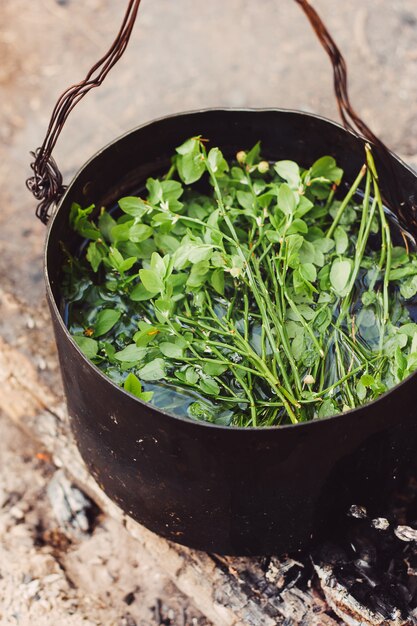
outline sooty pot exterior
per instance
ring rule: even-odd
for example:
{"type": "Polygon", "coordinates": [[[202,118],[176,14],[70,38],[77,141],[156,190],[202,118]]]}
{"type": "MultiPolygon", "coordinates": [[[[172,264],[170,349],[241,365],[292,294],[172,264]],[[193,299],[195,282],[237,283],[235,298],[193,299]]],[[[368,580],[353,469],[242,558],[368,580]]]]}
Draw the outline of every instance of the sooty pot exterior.
{"type": "MultiPolygon", "coordinates": [[[[379,514],[414,463],[417,449],[417,379],[414,375],[375,402],[345,414],[310,423],[266,429],[233,429],[174,417],[136,399],[109,381],[83,356],[70,337],[63,322],[60,295],[63,242],[68,250],[76,250],[80,242],[67,226],[71,202],[109,206],[121,196],[135,193],[150,175],[156,176],[166,171],[175,147],[191,136],[202,135],[229,157],[261,140],[263,156],[270,159],[293,159],[307,166],[323,154],[333,155],[345,171],[345,179],[352,182],[364,160],[363,143],[338,125],[310,114],[278,110],[210,110],[167,117],[134,130],[98,153],[79,172],[65,194],[50,225],[46,248],[46,282],[71,423],[83,459],[102,488],[125,512],[150,529],[174,541],[202,550],[227,554],[252,555],[279,553],[300,549],[330,530],[353,503],[367,506],[371,514],[379,514]]],[[[391,159],[405,196],[416,196],[417,176],[395,157],[391,159]]]]}

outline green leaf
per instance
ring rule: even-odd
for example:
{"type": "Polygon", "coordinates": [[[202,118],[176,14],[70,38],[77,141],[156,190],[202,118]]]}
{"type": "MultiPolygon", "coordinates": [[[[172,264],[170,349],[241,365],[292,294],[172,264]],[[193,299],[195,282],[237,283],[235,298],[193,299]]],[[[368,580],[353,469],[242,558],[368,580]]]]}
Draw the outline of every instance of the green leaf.
{"type": "Polygon", "coordinates": [[[286,160],[282,160],[275,163],[274,168],[278,175],[286,181],[290,187],[294,189],[298,189],[301,185],[300,170],[299,166],[294,161],[286,160]]]}
{"type": "Polygon", "coordinates": [[[113,309],[102,309],[98,314],[94,326],[94,336],[97,337],[101,336],[105,334],[111,330],[121,317],[121,312],[113,309]]]}
{"type": "Polygon", "coordinates": [[[97,356],[98,350],[98,343],[94,339],[86,337],[82,335],[73,335],[73,339],[77,344],[80,349],[87,358],[92,359],[97,356]]]}
{"type": "Polygon", "coordinates": [[[203,156],[197,147],[197,150],[188,153],[183,156],[177,156],[177,164],[178,172],[181,178],[186,185],[189,185],[199,180],[205,171],[206,167],[203,156]]]}
{"type": "Polygon", "coordinates": [[[400,290],[401,296],[405,299],[409,299],[416,295],[417,291],[417,275],[414,275],[403,282],[400,286],[400,290]]]}
{"type": "Polygon", "coordinates": [[[116,350],[113,344],[109,342],[103,341],[101,341],[100,344],[106,356],[111,363],[115,362],[114,361],[114,357],[116,350]]]}
{"type": "Polygon", "coordinates": [[[132,343],[120,351],[115,354],[114,357],[117,361],[133,363],[143,360],[147,353],[147,349],[142,347],[137,347],[136,343],[132,343]]]}
{"type": "Polygon", "coordinates": [[[189,263],[189,254],[190,248],[192,244],[188,238],[184,238],[180,246],[178,247],[173,256],[173,264],[175,269],[180,270],[184,269],[189,263]]]}
{"type": "Polygon", "coordinates": [[[154,252],[151,257],[151,262],[150,264],[152,271],[153,269],[162,280],[164,278],[167,271],[167,266],[170,260],[168,255],[162,258],[157,252],[154,252]]]}
{"type": "Polygon", "coordinates": [[[87,250],[86,257],[90,264],[94,272],[98,272],[97,271],[103,259],[107,256],[106,251],[102,244],[101,244],[93,240],[88,246],[87,250]]]}
{"type": "MultiPolygon", "coordinates": [[[[398,329],[400,333],[405,334],[413,339],[417,337],[417,324],[415,323],[410,322],[402,325],[398,329]]],[[[414,351],[413,349],[410,351],[414,351]]]]}
{"type": "Polygon", "coordinates": [[[290,235],[286,238],[287,248],[287,262],[289,267],[293,269],[297,268],[300,263],[299,252],[302,245],[303,245],[304,239],[301,235],[290,235]]]}
{"type": "Polygon", "coordinates": [[[317,272],[315,266],[311,263],[304,263],[300,265],[298,269],[299,269],[300,274],[303,279],[311,283],[315,282],[315,281],[317,277],[317,272]]]}
{"type": "Polygon", "coordinates": [[[319,334],[323,334],[327,329],[330,325],[332,321],[332,317],[331,308],[327,307],[321,310],[317,315],[314,321],[314,325],[316,330],[319,334]]]}
{"type": "Polygon", "coordinates": [[[224,158],[222,153],[219,148],[215,147],[209,151],[207,159],[210,168],[212,172],[217,174],[222,173],[228,170],[228,165],[224,158]]]}
{"type": "MultiPolygon", "coordinates": [[[[353,207],[348,205],[345,209],[340,219],[340,225],[348,226],[354,223],[357,219],[357,214],[353,207]]],[[[340,207],[341,201],[334,201],[329,211],[331,217],[335,218],[340,207]]]]}
{"type": "Polygon", "coordinates": [[[180,244],[179,240],[175,237],[171,235],[167,234],[154,233],[154,239],[155,243],[160,250],[165,254],[173,254],[178,248],[180,244]]]}
{"type": "Polygon", "coordinates": [[[282,236],[280,232],[272,230],[268,230],[264,232],[267,238],[270,242],[279,243],[281,243],[282,239],[282,236]]]}
{"type": "Polygon", "coordinates": [[[321,177],[329,181],[337,183],[341,181],[343,174],[343,170],[337,166],[334,158],[329,156],[325,156],[315,161],[315,162],[310,169],[310,174],[311,178],[319,178],[321,177]]]}
{"type": "Polygon", "coordinates": [[[166,377],[165,361],[161,358],[155,358],[137,371],[141,379],[147,381],[156,381],[162,379],[166,377]]]}
{"type": "Polygon", "coordinates": [[[148,202],[152,205],[158,205],[162,202],[163,198],[163,192],[161,183],[158,179],[148,178],[146,183],[146,187],[149,193],[148,202]]]}
{"type": "Polygon", "coordinates": [[[345,230],[342,226],[337,226],[334,232],[333,236],[335,241],[336,249],[336,254],[342,254],[348,249],[349,241],[345,230]]]}
{"type": "Polygon", "coordinates": [[[177,200],[182,196],[184,190],[182,185],[179,181],[173,180],[160,180],[160,185],[162,192],[162,200],[170,202],[177,200]]]}
{"type": "Polygon", "coordinates": [[[299,197],[299,201],[296,212],[296,216],[301,218],[302,217],[310,211],[314,206],[313,202],[304,195],[299,197]]]}
{"type": "Polygon", "coordinates": [[[209,271],[209,263],[206,261],[202,261],[193,265],[187,282],[187,286],[191,288],[196,288],[201,286],[206,281],[209,271]]]}
{"type": "Polygon", "coordinates": [[[396,333],[398,334],[393,335],[387,339],[384,343],[383,348],[383,354],[389,357],[392,357],[393,352],[398,348],[403,349],[407,345],[408,339],[407,335],[400,333],[396,333]]]}
{"type": "Polygon", "coordinates": [[[133,373],[129,373],[124,383],[124,389],[133,395],[137,397],[143,401],[148,402],[153,398],[154,393],[151,391],[146,392],[142,391],[142,386],[139,380],[133,373]]]}
{"type": "Polygon", "coordinates": [[[143,321],[144,327],[141,327],[139,331],[134,334],[133,339],[138,347],[143,347],[154,341],[157,336],[158,336],[160,332],[158,328],[144,322],[143,321]]]}
{"type": "Polygon", "coordinates": [[[363,293],[361,297],[363,305],[366,307],[370,306],[375,303],[377,299],[377,295],[375,291],[367,291],[363,293]]]}
{"type": "Polygon", "coordinates": [[[402,348],[398,345],[395,351],[395,360],[397,372],[398,380],[402,380],[404,376],[404,373],[407,367],[407,360],[405,356],[404,356],[402,352],[402,348]]]}
{"type": "Polygon", "coordinates": [[[365,387],[368,388],[373,386],[374,384],[375,386],[375,378],[368,374],[364,374],[360,379],[361,384],[365,387]]]}
{"type": "Polygon", "coordinates": [[[161,323],[165,323],[168,318],[172,312],[173,307],[173,303],[172,299],[166,299],[160,298],[155,301],[155,312],[158,319],[161,323]]]}
{"type": "Polygon", "coordinates": [[[176,359],[181,359],[183,356],[183,350],[180,346],[175,343],[171,342],[163,342],[159,344],[159,348],[163,355],[169,358],[176,359]]]}
{"type": "Polygon", "coordinates": [[[149,226],[141,223],[137,223],[132,226],[129,230],[129,238],[132,242],[137,243],[142,242],[151,237],[153,233],[153,229],[149,226]]]}
{"type": "Polygon", "coordinates": [[[84,219],[92,213],[96,205],[91,205],[85,209],[82,209],[78,203],[73,202],[70,208],[70,213],[69,218],[70,224],[75,230],[79,221],[84,219]]]}
{"type": "Polygon", "coordinates": [[[220,392],[220,387],[219,385],[213,378],[209,377],[205,377],[200,380],[199,385],[200,389],[205,393],[209,395],[216,396],[218,396],[220,392]]]}
{"type": "Polygon", "coordinates": [[[133,373],[129,373],[124,383],[123,388],[130,393],[136,397],[140,397],[142,393],[142,385],[138,378],[133,373]]]}
{"type": "Polygon", "coordinates": [[[208,361],[204,363],[203,368],[203,372],[208,376],[219,376],[225,372],[229,367],[227,364],[217,363],[209,361],[208,361]]]}
{"type": "Polygon", "coordinates": [[[356,393],[358,398],[362,403],[365,399],[367,391],[366,388],[361,381],[359,381],[356,386],[356,393]]]}
{"type": "Polygon", "coordinates": [[[391,281],[396,280],[400,280],[403,278],[410,276],[414,276],[416,273],[416,268],[414,265],[410,264],[409,266],[401,267],[395,269],[391,269],[390,271],[389,278],[391,281]]]}
{"type": "Polygon", "coordinates": [[[91,205],[85,209],[82,209],[78,203],[72,203],[70,211],[70,223],[74,230],[84,237],[88,239],[96,240],[100,238],[101,234],[99,230],[95,224],[86,218],[94,211],[96,205],[91,205]]]}
{"type": "Polygon", "coordinates": [[[156,292],[151,292],[146,289],[143,284],[137,284],[132,290],[130,294],[130,299],[135,302],[145,301],[154,298],[156,292]]]}
{"type": "Polygon", "coordinates": [[[297,207],[297,198],[295,193],[291,189],[288,184],[284,183],[280,187],[278,193],[278,206],[281,211],[286,215],[292,215],[297,207]]]}
{"type": "Polygon", "coordinates": [[[213,246],[206,244],[197,244],[191,248],[188,255],[188,260],[193,264],[197,263],[201,261],[205,261],[209,260],[212,254],[213,250],[213,246]]]}
{"type": "Polygon", "coordinates": [[[137,258],[135,257],[130,257],[126,259],[125,258],[119,269],[120,273],[123,273],[127,271],[132,268],[135,263],[137,262],[137,258]]]}
{"type": "Polygon", "coordinates": [[[300,263],[314,263],[316,255],[316,251],[315,247],[310,241],[304,240],[302,245],[299,251],[299,257],[300,263]]]}
{"type": "Polygon", "coordinates": [[[110,214],[105,210],[103,208],[98,220],[98,226],[101,233],[103,237],[106,241],[112,241],[111,236],[111,232],[112,228],[116,225],[116,222],[110,214]]]}
{"type": "Polygon", "coordinates": [[[358,326],[365,328],[371,328],[376,326],[377,322],[376,316],[374,311],[370,308],[363,308],[359,313],[357,317],[357,322],[358,326]]]}
{"type": "Polygon", "coordinates": [[[291,351],[293,356],[296,361],[298,361],[302,359],[304,351],[304,335],[302,330],[300,328],[300,332],[294,338],[291,344],[291,351]]]}
{"type": "Polygon", "coordinates": [[[152,391],[151,391],[142,392],[142,393],[140,397],[141,400],[149,403],[152,399],[154,395],[154,392],[152,391]]]}
{"type": "Polygon", "coordinates": [[[308,304],[300,304],[296,307],[300,315],[305,319],[309,321],[310,321],[315,318],[316,314],[316,312],[312,307],[307,305],[308,304]]]}
{"type": "Polygon", "coordinates": [[[210,279],[210,283],[216,292],[221,295],[224,295],[225,280],[224,275],[224,271],[221,267],[212,272],[210,279]]]}
{"type": "Polygon", "coordinates": [[[332,399],[326,399],[320,406],[318,413],[318,417],[322,418],[327,417],[333,416],[339,412],[332,399]]]}
{"type": "Polygon", "coordinates": [[[108,258],[110,263],[115,270],[122,274],[133,266],[137,259],[133,257],[125,259],[117,248],[111,246],[108,258]]]}
{"type": "Polygon", "coordinates": [[[302,220],[298,218],[294,219],[290,227],[287,231],[287,234],[301,233],[304,234],[308,233],[308,226],[305,221],[302,220]]]}
{"type": "Polygon", "coordinates": [[[133,223],[133,220],[129,220],[128,222],[117,224],[112,228],[111,233],[111,239],[115,242],[119,242],[128,241],[130,237],[130,229],[133,223]]]}
{"type": "Polygon", "coordinates": [[[344,296],[346,292],[346,287],[347,287],[351,272],[351,261],[347,259],[343,259],[341,260],[337,259],[333,261],[330,272],[330,281],[331,285],[336,293],[341,296],[344,296]]]}
{"type": "Polygon", "coordinates": [[[189,406],[187,410],[187,415],[193,419],[206,421],[213,422],[215,417],[215,408],[209,404],[205,402],[201,401],[196,401],[189,406]]]}
{"type": "Polygon", "coordinates": [[[237,199],[239,203],[243,208],[251,213],[254,213],[254,205],[255,199],[251,192],[241,191],[243,190],[238,190],[236,194],[237,199]]]}
{"type": "Polygon", "coordinates": [[[199,375],[197,371],[191,366],[186,369],[185,374],[186,381],[190,384],[195,385],[199,379],[199,375]]]}
{"type": "Polygon", "coordinates": [[[150,205],[140,198],[131,196],[122,198],[118,202],[119,206],[123,212],[136,218],[140,218],[148,212],[149,212],[151,208],[150,205]]]}
{"type": "MultiPolygon", "coordinates": [[[[318,249],[324,254],[328,253],[335,247],[335,243],[332,239],[323,237],[322,236],[319,238],[315,238],[313,241],[313,245],[318,249]]],[[[310,229],[310,233],[311,231],[313,229],[310,229]]]]}
{"type": "Polygon", "coordinates": [[[200,136],[196,136],[198,137],[193,137],[187,140],[180,146],[176,148],[176,152],[181,155],[185,155],[190,153],[194,153],[199,150],[200,141],[200,136]]]}
{"type": "Polygon", "coordinates": [[[259,141],[258,141],[248,153],[247,153],[245,162],[247,166],[251,166],[259,161],[260,157],[260,153],[261,145],[259,141]]]}
{"type": "Polygon", "coordinates": [[[154,294],[162,292],[164,288],[164,284],[162,280],[156,271],[152,269],[140,269],[139,274],[140,280],[147,291],[154,294]]]}

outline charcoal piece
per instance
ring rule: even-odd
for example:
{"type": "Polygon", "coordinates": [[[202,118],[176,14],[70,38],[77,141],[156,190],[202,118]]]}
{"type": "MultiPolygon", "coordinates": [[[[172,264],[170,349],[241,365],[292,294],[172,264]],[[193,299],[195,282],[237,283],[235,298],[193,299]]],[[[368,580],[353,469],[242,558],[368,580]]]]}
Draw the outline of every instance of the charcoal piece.
{"type": "Polygon", "coordinates": [[[402,541],[417,541],[417,530],[407,525],[400,525],[395,528],[394,532],[397,537],[402,541]]]}
{"type": "Polygon", "coordinates": [[[332,565],[348,563],[349,559],[348,555],[345,549],[335,543],[330,542],[326,542],[320,546],[318,550],[314,554],[314,559],[320,562],[332,565]]]}
{"type": "Polygon", "coordinates": [[[369,595],[368,602],[368,606],[373,610],[378,612],[388,619],[392,619],[398,610],[400,610],[402,616],[407,617],[410,595],[406,588],[399,584],[382,584],[374,588],[376,589],[369,595]]]}
{"type": "Polygon", "coordinates": [[[353,504],[350,508],[348,514],[352,517],[359,519],[366,519],[367,517],[367,511],[365,507],[363,506],[353,504]]]}
{"type": "Polygon", "coordinates": [[[388,529],[390,524],[388,520],[385,518],[380,517],[380,518],[373,519],[371,523],[374,528],[378,530],[384,531],[388,529]]]}

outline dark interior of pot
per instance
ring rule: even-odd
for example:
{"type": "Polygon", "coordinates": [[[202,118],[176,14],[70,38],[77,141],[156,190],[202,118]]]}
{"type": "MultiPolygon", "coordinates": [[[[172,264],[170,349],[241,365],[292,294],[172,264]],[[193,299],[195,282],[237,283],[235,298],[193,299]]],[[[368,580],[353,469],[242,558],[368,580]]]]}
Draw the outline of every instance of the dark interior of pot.
{"type": "MultiPolygon", "coordinates": [[[[376,515],[410,466],[417,449],[417,421],[413,410],[417,399],[417,386],[414,375],[376,401],[346,414],[296,426],[261,429],[237,429],[220,427],[171,416],[124,393],[87,361],[71,341],[59,312],[61,304],[61,269],[64,259],[62,242],[69,251],[77,251],[81,241],[69,228],[68,219],[71,203],[111,207],[119,197],[137,192],[148,178],[166,172],[175,148],[187,138],[201,134],[230,157],[261,140],[263,157],[270,160],[291,159],[307,167],[324,154],[333,156],[345,172],[345,179],[352,183],[364,162],[364,143],[338,125],[309,114],[276,110],[210,110],[168,117],[132,131],[95,155],[78,173],[63,198],[49,230],[46,253],[48,293],[72,425],[81,452],[89,468],[111,498],[139,522],[170,539],[200,549],[233,554],[265,554],[301,548],[320,535],[353,504],[364,504],[376,515]]],[[[405,200],[416,203],[417,176],[394,156],[390,164],[405,200]]],[[[392,176],[376,158],[382,191],[392,176]]],[[[407,229],[415,232],[415,216],[410,212],[407,229]]]]}

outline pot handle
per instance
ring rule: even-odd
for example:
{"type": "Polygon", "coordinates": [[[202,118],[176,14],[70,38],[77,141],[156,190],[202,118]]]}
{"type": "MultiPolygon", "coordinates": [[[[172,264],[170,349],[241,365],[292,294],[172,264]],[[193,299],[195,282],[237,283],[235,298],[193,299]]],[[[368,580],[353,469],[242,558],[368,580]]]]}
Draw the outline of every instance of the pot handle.
{"type": "MultiPolygon", "coordinates": [[[[107,52],[91,69],[83,80],[64,91],[55,105],[43,144],[34,152],[30,152],[35,160],[30,164],[34,174],[25,182],[28,188],[39,202],[36,209],[36,216],[46,225],[52,212],[52,206],[58,202],[65,190],[62,175],[52,155],[53,150],[68,116],[81,99],[93,88],[100,86],[111,69],[122,56],[128,44],[136,19],[141,0],[129,0],[123,21],[115,40],[107,52]]],[[[343,56],[317,12],[311,5],[309,0],[295,0],[305,13],[323,47],[330,58],[333,69],[335,94],[341,118],[346,129],[366,139],[378,149],[381,155],[389,154],[388,150],[356,113],[349,101],[347,81],[347,68],[343,56]]]]}

